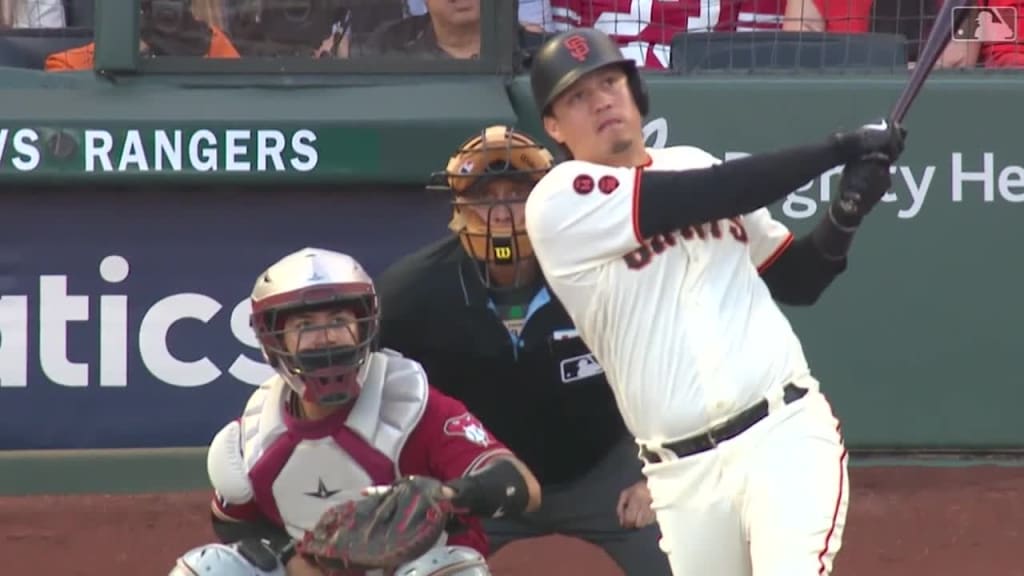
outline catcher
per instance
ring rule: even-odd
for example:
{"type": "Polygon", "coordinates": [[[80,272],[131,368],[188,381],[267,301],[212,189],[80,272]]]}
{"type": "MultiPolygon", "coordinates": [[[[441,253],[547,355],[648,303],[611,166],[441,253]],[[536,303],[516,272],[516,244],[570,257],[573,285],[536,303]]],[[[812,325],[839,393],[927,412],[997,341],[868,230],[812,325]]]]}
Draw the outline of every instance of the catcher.
{"type": "Polygon", "coordinates": [[[540,488],[532,473],[459,402],[430,387],[421,365],[378,346],[379,308],[373,281],[356,260],[345,254],[310,247],[284,257],[259,275],[251,296],[251,322],[267,362],[278,372],[253,393],[240,417],[227,424],[211,441],[206,465],[215,494],[212,510],[213,530],[224,544],[249,539],[267,540],[275,550],[284,551],[288,576],[359,574],[379,569],[390,572],[442,544],[468,548],[485,557],[489,551],[478,517],[517,516],[540,506],[540,488]],[[392,486],[386,492],[373,486],[392,486]]]}

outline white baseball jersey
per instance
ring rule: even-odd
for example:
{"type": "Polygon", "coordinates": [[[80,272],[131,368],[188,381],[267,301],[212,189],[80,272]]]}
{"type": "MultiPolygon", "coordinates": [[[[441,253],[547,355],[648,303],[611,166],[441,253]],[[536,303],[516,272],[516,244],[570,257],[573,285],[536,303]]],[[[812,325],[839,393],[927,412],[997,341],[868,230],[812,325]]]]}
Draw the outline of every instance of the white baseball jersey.
{"type": "Polygon", "coordinates": [[[741,216],[641,239],[636,215],[639,185],[645,171],[706,168],[720,161],[700,148],[682,146],[663,149],[648,149],[650,164],[640,168],[619,168],[573,160],[558,165],[536,185],[526,204],[526,224],[537,258],[551,287],[563,303],[587,345],[603,367],[627,425],[638,441],[669,441],[700,433],[759,401],[769,391],[810,372],[800,343],[759,275],[792,241],[792,233],[763,209],[741,216]]]}

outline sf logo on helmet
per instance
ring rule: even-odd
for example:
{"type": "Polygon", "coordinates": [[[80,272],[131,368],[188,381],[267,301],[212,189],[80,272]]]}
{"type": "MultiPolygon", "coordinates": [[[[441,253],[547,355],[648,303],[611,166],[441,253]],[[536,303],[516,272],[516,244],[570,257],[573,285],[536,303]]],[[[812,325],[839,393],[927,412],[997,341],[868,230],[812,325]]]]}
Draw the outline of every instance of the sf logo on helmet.
{"type": "Polygon", "coordinates": [[[589,52],[589,46],[585,38],[580,35],[572,35],[564,41],[564,45],[573,58],[581,62],[585,61],[586,57],[589,52]]]}

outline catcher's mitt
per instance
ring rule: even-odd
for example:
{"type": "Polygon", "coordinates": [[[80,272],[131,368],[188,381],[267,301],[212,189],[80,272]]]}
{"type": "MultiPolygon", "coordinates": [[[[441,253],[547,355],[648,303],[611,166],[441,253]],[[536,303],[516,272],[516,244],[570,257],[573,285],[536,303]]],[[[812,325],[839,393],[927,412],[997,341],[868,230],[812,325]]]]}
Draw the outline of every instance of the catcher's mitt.
{"type": "Polygon", "coordinates": [[[443,484],[433,478],[410,476],[395,482],[385,493],[370,495],[361,500],[344,503],[327,510],[312,531],[307,532],[297,547],[298,553],[308,557],[323,568],[331,571],[393,569],[422,555],[436,544],[455,511],[452,504],[442,493],[443,484]]]}

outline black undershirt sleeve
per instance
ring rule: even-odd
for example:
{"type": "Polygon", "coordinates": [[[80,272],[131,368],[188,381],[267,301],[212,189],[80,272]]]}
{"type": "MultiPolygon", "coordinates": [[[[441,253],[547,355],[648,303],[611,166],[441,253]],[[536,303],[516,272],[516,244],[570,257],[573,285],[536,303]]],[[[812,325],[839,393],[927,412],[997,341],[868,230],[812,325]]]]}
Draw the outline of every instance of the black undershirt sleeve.
{"type": "Polygon", "coordinates": [[[775,261],[762,271],[761,276],[775,301],[792,306],[808,306],[814,304],[832,281],[846,269],[847,262],[845,258],[835,260],[826,258],[815,244],[810,234],[794,241],[775,261]]]}
{"type": "Polygon", "coordinates": [[[705,168],[679,171],[646,171],[638,168],[637,177],[640,181],[637,190],[638,197],[634,199],[636,228],[643,239],[658,234],[666,234],[689,226],[747,214],[781,199],[823,172],[844,162],[840,149],[834,142],[785,149],[780,151],[754,155],[705,168]]]}
{"type": "Polygon", "coordinates": [[[813,305],[832,281],[846,270],[848,251],[857,228],[840,226],[832,214],[833,206],[829,206],[816,227],[808,234],[793,243],[771,264],[760,273],[776,302],[797,306],[813,305]]]}

